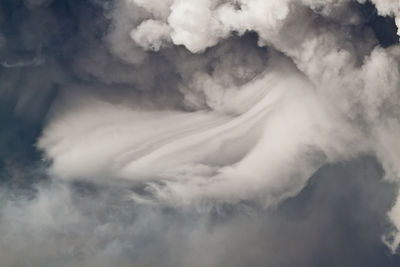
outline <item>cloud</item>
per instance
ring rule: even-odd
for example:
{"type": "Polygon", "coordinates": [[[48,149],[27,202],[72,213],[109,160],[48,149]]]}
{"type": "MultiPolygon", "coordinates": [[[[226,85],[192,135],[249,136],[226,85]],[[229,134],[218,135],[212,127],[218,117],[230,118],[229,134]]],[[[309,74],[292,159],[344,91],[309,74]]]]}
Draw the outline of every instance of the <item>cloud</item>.
{"type": "MultiPolygon", "coordinates": [[[[306,180],[320,164],[336,160],[341,157],[351,157],[365,151],[362,141],[363,135],[322,106],[313,86],[283,57],[278,55],[269,68],[256,78],[234,90],[214,83],[212,77],[207,83],[207,75],[199,77],[192,90],[204,90],[205,103],[212,110],[187,112],[167,110],[163,111],[138,109],[108,103],[103,100],[84,96],[72,97],[46,127],[38,145],[53,161],[51,169],[54,176],[66,179],[88,178],[96,180],[103,176],[149,183],[151,192],[165,201],[174,201],[178,198],[185,202],[193,199],[212,198],[218,200],[239,200],[265,196],[267,203],[275,203],[279,200],[295,194],[303,187],[306,180]],[[325,159],[313,160],[314,153],[323,155],[325,159]]],[[[56,110],[64,104],[58,104],[56,110]]]]}
{"type": "MultiPolygon", "coordinates": [[[[1,121],[5,127],[0,133],[0,175],[15,192],[3,194],[6,204],[1,210],[0,230],[13,245],[7,253],[14,256],[17,250],[27,251],[35,243],[42,244],[20,259],[23,266],[31,262],[38,266],[57,263],[69,265],[108,266],[114,264],[160,266],[161,259],[171,266],[245,266],[254,259],[255,265],[293,266],[292,258],[300,258],[299,266],[321,266],[309,256],[320,249],[321,241],[313,231],[305,226],[309,223],[322,231],[350,231],[362,248],[358,234],[366,225],[357,220],[353,228],[323,228],[331,223],[327,218],[340,222],[334,211],[340,189],[321,207],[324,193],[314,198],[308,190],[320,170],[324,170],[344,188],[352,183],[338,178],[342,175],[351,178],[338,167],[344,162],[357,162],[367,156],[375,157],[383,171],[371,159],[363,166],[354,166],[356,176],[383,178],[397,189],[390,192],[371,189],[373,182],[359,180],[352,186],[377,198],[377,210],[365,208],[368,197],[354,207],[364,207],[361,218],[368,212],[379,213],[380,222],[390,221],[392,227],[372,225],[376,230],[369,241],[379,253],[384,253],[383,240],[394,253],[399,243],[398,193],[400,148],[397,143],[400,127],[399,118],[400,50],[396,29],[400,15],[397,1],[244,0],[170,1],[132,0],[106,1],[21,1],[1,3],[0,68],[1,121]],[[310,212],[303,221],[293,209],[293,220],[279,218],[287,203],[296,207],[296,202],[311,197],[310,212]],[[275,253],[296,237],[307,241],[304,249],[297,244],[288,250],[289,261],[284,261],[285,253],[275,253]],[[37,192],[27,197],[15,179],[36,185],[37,192]],[[239,249],[245,250],[245,260],[234,259],[239,249]],[[382,44],[380,26],[390,42],[382,44]],[[34,168],[39,168],[46,180],[37,178],[34,168]],[[365,166],[374,166],[368,174],[361,171],[365,166]],[[294,235],[278,236],[286,231],[294,235]],[[385,192],[394,198],[385,199],[385,192]],[[232,247],[223,248],[233,240],[232,247]],[[382,25],[374,24],[379,18],[382,25]]],[[[346,241],[330,243],[334,252],[346,241]]],[[[4,257],[7,265],[15,265],[15,257],[4,257]]],[[[358,201],[350,198],[346,205],[358,201]]]]}
{"type": "Polygon", "coordinates": [[[378,181],[383,172],[372,158],[363,158],[348,163],[326,166],[311,178],[311,182],[299,196],[285,201],[275,210],[266,211],[250,201],[234,205],[219,205],[210,210],[183,209],[151,204],[139,204],[131,198],[132,190],[127,188],[79,183],[70,185],[58,182],[37,186],[38,191],[34,197],[22,197],[18,194],[2,191],[0,195],[2,201],[0,231],[2,238],[0,242],[1,264],[6,267],[18,265],[43,266],[109,266],[113,265],[126,266],[206,266],[245,266],[249,264],[279,266],[320,266],[324,263],[345,266],[374,266],[381,264],[396,266],[399,258],[390,258],[379,238],[384,228],[385,212],[390,207],[395,191],[391,185],[378,181]]]}
{"type": "MultiPolygon", "coordinates": [[[[53,161],[53,174],[60,177],[82,178],[95,177],[104,172],[113,177],[142,181],[150,179],[151,190],[159,195],[181,194],[190,199],[198,186],[203,193],[218,198],[219,194],[240,199],[253,194],[235,191],[247,191],[246,187],[269,191],[271,181],[280,181],[275,187],[284,189],[272,189],[273,200],[294,194],[303,187],[307,177],[322,163],[353,157],[361,153],[375,153],[384,161],[389,157],[381,156],[375,132],[377,118],[392,116],[385,109],[396,110],[395,98],[398,75],[398,61],[391,59],[398,49],[373,48],[377,43],[367,30],[360,30],[356,35],[352,25],[328,23],[343,8],[350,5],[350,1],[334,2],[306,1],[299,3],[288,1],[245,1],[231,2],[206,1],[201,3],[177,1],[171,2],[169,16],[165,5],[155,8],[152,3],[120,1],[111,13],[112,28],[106,37],[111,52],[127,63],[141,64],[144,69],[150,64],[137,46],[158,51],[168,40],[178,45],[182,44],[194,54],[216,45],[233,32],[255,31],[259,36],[258,44],[271,46],[286,55],[276,55],[264,60],[264,71],[258,64],[246,66],[252,78],[248,80],[245,68],[243,74],[232,73],[231,66],[222,63],[227,53],[217,47],[206,52],[204,58],[189,55],[177,47],[161,52],[162,64],[170,64],[181,79],[171,84],[183,97],[183,107],[193,109],[190,113],[172,108],[170,113],[152,108],[146,110],[112,104],[103,99],[85,102],[82,107],[60,108],[54,105],[55,113],[38,144],[53,161]],[[304,155],[322,153],[326,159],[316,164],[304,155]],[[382,83],[386,93],[379,92],[373,82],[382,83]],[[104,140],[101,147],[86,140],[104,140]],[[222,192],[226,184],[233,185],[232,191],[222,192]],[[291,181],[291,172],[304,178],[291,181]],[[71,127],[56,122],[69,120],[71,127]],[[263,168],[258,167],[260,160],[265,160],[263,168]],[[152,131],[156,124],[160,126],[158,132],[152,131]],[[290,57],[296,66],[286,63],[290,57]],[[197,68],[185,68],[191,62],[197,68]],[[132,125],[126,123],[124,117],[130,118],[132,125]],[[301,166],[309,166],[303,175],[301,166]],[[293,78],[280,82],[283,76],[293,78]],[[267,151],[275,156],[269,160],[267,151]],[[147,29],[154,35],[144,35],[147,29]],[[252,182],[242,183],[243,177],[252,182]],[[108,131],[113,131],[113,138],[109,137],[108,131]],[[218,158],[232,158],[232,160],[218,160],[218,158]],[[146,10],[135,9],[135,4],[146,10]],[[191,182],[190,176],[199,177],[191,182]],[[207,161],[211,156],[216,162],[207,161]],[[268,172],[270,179],[264,178],[268,172]],[[149,118],[143,121],[141,116],[149,118]],[[297,160],[304,157],[304,162],[297,160]],[[62,128],[69,127],[71,131],[62,128]]],[[[149,67],[147,80],[157,75],[157,68],[149,67]]],[[[242,57],[245,61],[258,52],[252,52],[242,57]]],[[[224,46],[233,47],[236,41],[232,40],[224,46]]],[[[140,87],[141,83],[134,77],[132,82],[140,87]]],[[[354,9],[353,17],[360,17],[358,10],[354,9]]],[[[258,49],[249,46],[250,52],[258,49]]],[[[363,23],[355,19],[352,23],[363,23]]],[[[387,169],[388,173],[396,170],[387,169]]]]}
{"type": "Polygon", "coordinates": [[[141,23],[138,28],[132,31],[131,34],[132,39],[144,49],[150,48],[150,50],[159,51],[162,46],[164,46],[170,42],[170,36],[169,34],[170,30],[169,26],[158,21],[148,20],[141,23]],[[153,35],[149,35],[150,32],[153,35]]]}

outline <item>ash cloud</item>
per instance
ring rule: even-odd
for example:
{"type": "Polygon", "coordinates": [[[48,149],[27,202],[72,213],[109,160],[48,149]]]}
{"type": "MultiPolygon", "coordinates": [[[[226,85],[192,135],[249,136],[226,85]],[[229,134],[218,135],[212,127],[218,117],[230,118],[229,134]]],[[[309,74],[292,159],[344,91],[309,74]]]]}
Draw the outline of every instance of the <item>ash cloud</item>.
{"type": "Polygon", "coordinates": [[[83,1],[39,0],[19,1],[3,0],[0,4],[0,84],[2,129],[0,133],[1,184],[0,229],[2,237],[0,255],[1,266],[222,266],[396,266],[399,262],[396,251],[400,241],[398,166],[400,149],[397,143],[399,132],[400,47],[398,30],[400,14],[398,1],[241,0],[237,1],[209,0],[202,1],[182,0],[155,1],[147,0],[83,1]]]}

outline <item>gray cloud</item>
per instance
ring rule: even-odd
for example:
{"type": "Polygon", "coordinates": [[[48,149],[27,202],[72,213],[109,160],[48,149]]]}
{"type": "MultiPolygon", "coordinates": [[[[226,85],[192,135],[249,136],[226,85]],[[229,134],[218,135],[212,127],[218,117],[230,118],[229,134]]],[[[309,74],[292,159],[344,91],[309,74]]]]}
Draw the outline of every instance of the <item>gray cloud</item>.
{"type": "Polygon", "coordinates": [[[4,130],[0,131],[2,196],[5,204],[1,208],[0,230],[4,237],[0,257],[6,266],[108,266],[112,265],[177,266],[260,266],[394,266],[398,261],[397,256],[388,254],[388,246],[394,253],[399,243],[398,162],[400,157],[398,144],[399,116],[400,53],[396,25],[400,16],[397,1],[320,1],[316,0],[166,1],[8,1],[0,3],[2,31],[0,37],[0,92],[2,105],[0,115],[4,130]],[[346,244],[352,247],[348,253],[341,250],[346,244]]]}
{"type": "Polygon", "coordinates": [[[125,266],[218,266],[222,265],[239,266],[257,265],[261,266],[395,266],[399,261],[398,256],[390,257],[386,248],[380,240],[380,236],[388,224],[385,214],[394,199],[395,191],[389,184],[379,181],[382,171],[373,158],[365,158],[349,163],[324,167],[313,176],[310,183],[300,195],[285,201],[275,209],[266,212],[255,203],[245,202],[234,205],[220,205],[208,210],[178,209],[165,206],[135,203],[130,196],[132,190],[112,187],[95,186],[83,183],[76,183],[71,187],[61,184],[41,186],[36,198],[22,199],[3,194],[0,231],[2,235],[0,253],[3,266],[106,266],[118,265],[125,266]]]}

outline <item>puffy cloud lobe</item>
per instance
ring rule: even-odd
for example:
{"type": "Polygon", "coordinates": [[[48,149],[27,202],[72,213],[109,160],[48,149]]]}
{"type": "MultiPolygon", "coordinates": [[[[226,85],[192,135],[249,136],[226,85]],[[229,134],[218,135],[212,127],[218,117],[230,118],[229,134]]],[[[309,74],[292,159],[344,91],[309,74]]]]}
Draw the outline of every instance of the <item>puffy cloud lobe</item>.
{"type": "Polygon", "coordinates": [[[163,46],[167,46],[170,41],[170,30],[169,26],[158,21],[151,20],[147,20],[142,22],[138,27],[131,32],[131,36],[134,41],[143,48],[146,49],[150,48],[150,50],[159,51],[163,46]]]}
{"type": "Polygon", "coordinates": [[[171,13],[168,18],[168,22],[172,29],[171,37],[175,45],[184,45],[189,50],[194,53],[203,51],[205,48],[216,45],[221,37],[225,37],[228,33],[215,15],[212,7],[214,4],[212,0],[199,1],[193,0],[187,1],[175,1],[171,8],[171,13]]]}
{"type": "MultiPolygon", "coordinates": [[[[241,34],[247,31],[256,31],[263,37],[264,41],[270,42],[274,33],[279,32],[291,9],[297,9],[303,6],[311,9],[315,12],[343,24],[356,25],[361,23],[360,16],[351,5],[354,1],[348,0],[332,1],[305,0],[300,2],[287,0],[283,1],[260,1],[256,0],[226,1],[208,0],[206,1],[163,1],[162,5],[158,5],[151,1],[137,1],[134,3],[140,7],[144,8],[151,14],[150,16],[163,22],[168,23],[171,28],[171,37],[175,45],[183,45],[192,52],[200,52],[209,47],[217,44],[220,39],[225,38],[232,32],[237,32],[241,34]]],[[[396,16],[398,9],[395,2],[376,1],[376,5],[380,14],[387,16],[396,16]]],[[[127,16],[135,17],[134,12],[127,16]]],[[[124,1],[131,5],[132,1],[124,1]]]]}

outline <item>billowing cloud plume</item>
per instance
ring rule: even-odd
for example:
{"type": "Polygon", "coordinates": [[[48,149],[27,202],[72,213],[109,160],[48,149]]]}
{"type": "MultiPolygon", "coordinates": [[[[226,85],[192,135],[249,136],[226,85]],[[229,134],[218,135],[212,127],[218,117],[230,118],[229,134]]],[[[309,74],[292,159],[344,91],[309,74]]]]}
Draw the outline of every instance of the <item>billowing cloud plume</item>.
{"type": "MultiPolygon", "coordinates": [[[[382,161],[388,176],[397,177],[398,152],[390,145],[397,131],[399,72],[399,48],[395,46],[386,49],[378,46],[372,32],[367,28],[359,28],[364,23],[360,9],[351,1],[287,1],[171,1],[162,5],[146,2],[119,1],[115,8],[109,12],[112,26],[106,36],[111,52],[128,63],[146,67],[149,55],[141,49],[160,51],[164,64],[171,64],[178,76],[175,89],[180,93],[184,110],[167,109],[163,111],[131,107],[113,103],[99,96],[91,96],[81,104],[74,99],[76,94],[64,97],[68,103],[55,105],[52,118],[38,144],[53,161],[52,170],[57,177],[98,179],[102,176],[147,183],[147,190],[164,201],[183,202],[206,199],[237,201],[256,197],[269,205],[299,192],[311,174],[322,164],[350,158],[362,154],[376,155],[382,161]],[[262,48],[248,46],[247,51],[235,49],[237,37],[229,37],[235,34],[242,35],[247,32],[257,32],[259,46],[269,46],[268,51],[261,52],[262,48]],[[245,63],[261,55],[265,59],[256,59],[254,64],[228,62],[230,50],[245,63]],[[183,45],[192,53],[201,53],[205,56],[190,55],[184,51],[170,49],[171,45],[183,45]],[[347,19],[339,17],[347,9],[347,19]]],[[[396,4],[377,1],[376,6],[379,14],[397,16],[396,4]]]]}
{"type": "MultiPolygon", "coordinates": [[[[243,213],[268,213],[274,218],[280,210],[270,211],[305,191],[311,178],[321,167],[373,156],[384,169],[375,176],[383,176],[398,189],[400,180],[400,148],[397,141],[400,136],[400,32],[400,6],[398,1],[296,0],[173,0],[163,1],[141,0],[91,1],[64,3],[29,0],[0,4],[2,16],[14,22],[0,21],[6,26],[0,37],[0,60],[3,74],[0,92],[14,103],[4,110],[5,121],[20,120],[24,123],[21,132],[33,128],[34,160],[55,187],[40,185],[34,202],[13,200],[3,210],[5,221],[1,226],[7,229],[17,218],[25,216],[13,231],[27,230],[34,240],[44,240],[48,232],[38,232],[46,223],[62,236],[74,236],[71,225],[79,225],[79,230],[106,228],[87,242],[77,237],[63,241],[62,250],[81,244],[82,261],[73,264],[108,265],[106,257],[116,251],[108,235],[116,235],[119,243],[124,232],[134,239],[141,238],[136,232],[147,228],[141,225],[165,218],[164,208],[180,213],[179,226],[186,214],[200,223],[189,230],[195,239],[208,234],[202,230],[211,211],[232,207],[234,222],[220,227],[217,236],[223,240],[238,228],[250,229],[242,225],[243,213]],[[76,184],[83,183],[83,188],[98,188],[81,199],[117,206],[118,222],[91,218],[81,208],[102,216],[110,209],[89,205],[77,205],[76,184]],[[44,214],[45,220],[36,222],[37,213],[44,214]],[[154,216],[144,216],[146,210],[154,211],[154,216]],[[125,207],[130,217],[123,217],[125,207]]],[[[387,218],[393,227],[379,234],[394,253],[400,243],[400,196],[395,189],[391,204],[379,205],[382,215],[390,209],[387,218]]],[[[43,264],[42,259],[51,258],[54,263],[64,252],[51,249],[34,264],[43,264]]],[[[171,248],[171,255],[165,257],[171,266],[201,266],[197,263],[172,261],[175,252],[171,248]]],[[[164,242],[178,242],[177,229],[167,229],[164,242]]],[[[19,156],[6,156],[4,169],[13,169],[19,156]]],[[[160,265],[146,255],[137,264],[160,265]]],[[[218,261],[216,256],[204,265],[215,266],[227,260],[218,261]]],[[[263,219],[251,216],[258,222],[249,224],[260,230],[263,219]]],[[[151,225],[161,232],[171,223],[169,219],[163,226],[151,225]]],[[[277,261],[270,266],[294,266],[277,261]]],[[[120,254],[122,245],[117,243],[117,254],[129,265],[120,254]]],[[[17,239],[16,247],[24,245],[17,239]]],[[[148,248],[143,253],[159,248],[148,248]]]]}

